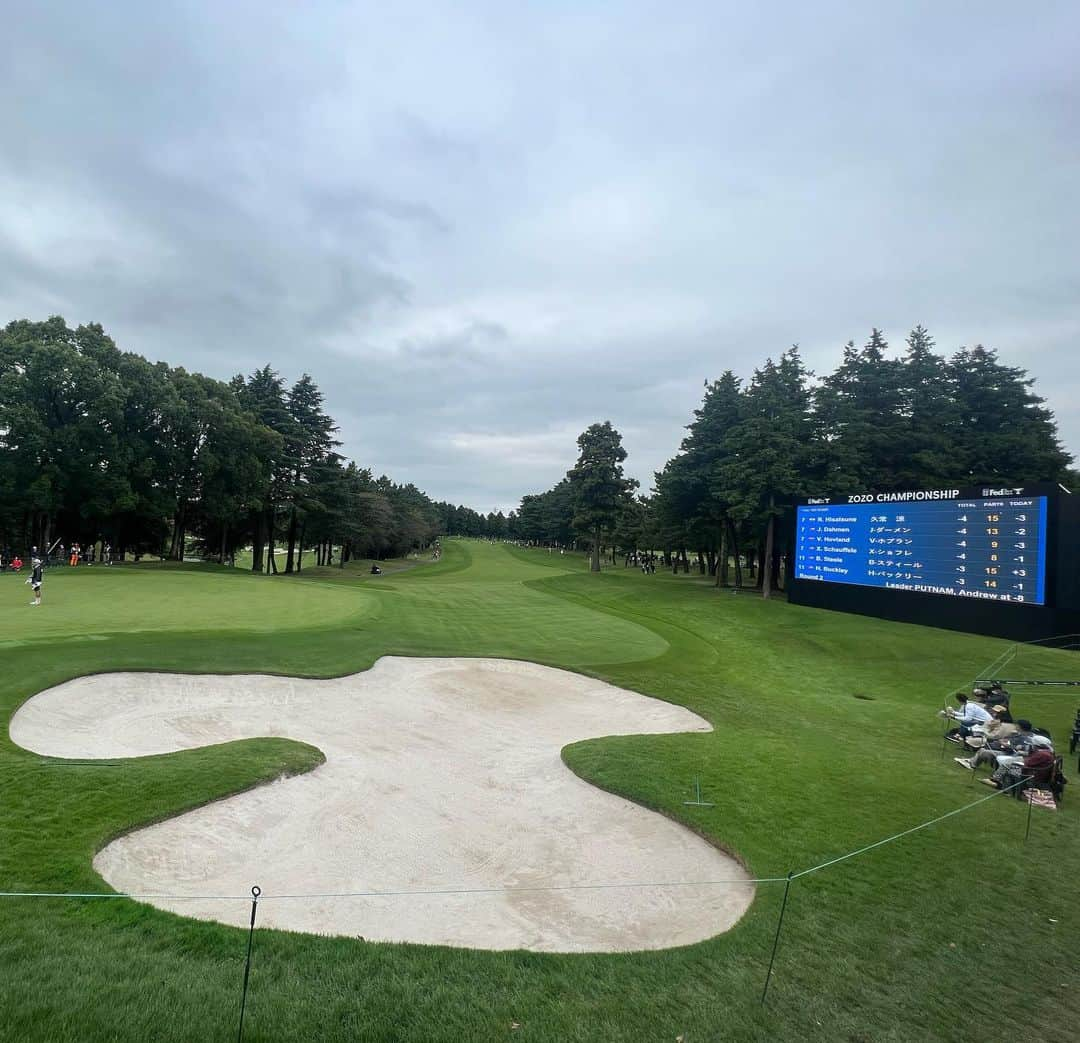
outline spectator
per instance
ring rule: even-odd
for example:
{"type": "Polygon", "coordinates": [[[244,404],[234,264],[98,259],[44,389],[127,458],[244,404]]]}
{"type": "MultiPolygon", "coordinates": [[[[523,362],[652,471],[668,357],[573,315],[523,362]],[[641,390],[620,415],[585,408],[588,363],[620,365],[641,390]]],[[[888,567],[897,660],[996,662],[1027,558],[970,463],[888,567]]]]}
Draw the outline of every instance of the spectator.
{"type": "Polygon", "coordinates": [[[1018,790],[1026,788],[1050,788],[1054,772],[1055,756],[1053,749],[1044,745],[1039,745],[1019,764],[1001,765],[990,778],[979,780],[986,784],[1002,790],[1014,787],[1018,790]],[[1026,785],[1018,785],[1022,780],[1026,780],[1026,785]]]}
{"type": "Polygon", "coordinates": [[[990,740],[970,758],[957,757],[953,759],[960,765],[974,771],[980,764],[987,763],[991,764],[996,768],[1020,764],[1027,755],[1031,752],[1035,738],[1031,722],[1024,718],[1016,722],[1017,731],[1005,737],[990,740]]]}
{"type": "Polygon", "coordinates": [[[958,727],[951,729],[946,736],[950,741],[958,743],[972,733],[972,729],[977,725],[987,725],[993,718],[988,710],[962,693],[958,693],[957,698],[960,705],[957,709],[950,708],[940,711],[940,715],[958,721],[958,727]]]}
{"type": "Polygon", "coordinates": [[[1010,696],[1003,688],[999,682],[993,682],[984,689],[977,688],[973,690],[973,694],[977,700],[988,706],[998,704],[1004,705],[1008,707],[1010,703],[1010,696]]]}
{"type": "Polygon", "coordinates": [[[1019,726],[1014,722],[1007,708],[1002,703],[990,708],[994,719],[984,726],[975,726],[972,734],[964,738],[964,745],[971,749],[978,749],[995,740],[999,741],[1019,732],[1019,726]]]}

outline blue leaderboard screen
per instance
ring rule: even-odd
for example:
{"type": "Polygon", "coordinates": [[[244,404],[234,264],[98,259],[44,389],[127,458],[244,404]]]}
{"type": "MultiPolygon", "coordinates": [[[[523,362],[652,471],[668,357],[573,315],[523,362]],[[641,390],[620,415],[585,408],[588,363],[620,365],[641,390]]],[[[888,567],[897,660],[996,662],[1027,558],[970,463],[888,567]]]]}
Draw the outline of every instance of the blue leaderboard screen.
{"type": "Polygon", "coordinates": [[[1036,496],[1023,498],[965,499],[895,503],[863,502],[798,506],[795,542],[795,578],[1038,605],[1045,603],[1047,497],[1036,496]]]}

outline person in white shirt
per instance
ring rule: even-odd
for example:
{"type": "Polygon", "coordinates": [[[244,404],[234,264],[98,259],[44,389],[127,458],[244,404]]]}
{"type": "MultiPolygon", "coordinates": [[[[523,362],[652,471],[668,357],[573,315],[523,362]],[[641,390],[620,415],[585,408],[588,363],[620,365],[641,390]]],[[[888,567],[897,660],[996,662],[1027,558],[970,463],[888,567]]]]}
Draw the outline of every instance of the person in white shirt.
{"type": "Polygon", "coordinates": [[[958,694],[957,698],[960,705],[956,710],[950,707],[940,712],[940,715],[958,721],[958,727],[951,729],[946,736],[950,741],[961,743],[966,736],[971,734],[974,727],[978,725],[987,725],[992,719],[992,715],[985,707],[970,699],[965,694],[958,694]]]}

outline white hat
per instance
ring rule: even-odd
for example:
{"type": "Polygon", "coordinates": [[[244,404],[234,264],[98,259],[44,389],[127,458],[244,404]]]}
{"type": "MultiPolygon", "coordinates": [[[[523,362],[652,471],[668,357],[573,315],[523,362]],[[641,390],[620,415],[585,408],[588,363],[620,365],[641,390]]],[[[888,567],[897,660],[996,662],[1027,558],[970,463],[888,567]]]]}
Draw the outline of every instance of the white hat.
{"type": "Polygon", "coordinates": [[[1052,743],[1051,739],[1045,736],[1037,734],[1031,734],[1029,741],[1032,746],[1043,747],[1052,749],[1052,743]]]}

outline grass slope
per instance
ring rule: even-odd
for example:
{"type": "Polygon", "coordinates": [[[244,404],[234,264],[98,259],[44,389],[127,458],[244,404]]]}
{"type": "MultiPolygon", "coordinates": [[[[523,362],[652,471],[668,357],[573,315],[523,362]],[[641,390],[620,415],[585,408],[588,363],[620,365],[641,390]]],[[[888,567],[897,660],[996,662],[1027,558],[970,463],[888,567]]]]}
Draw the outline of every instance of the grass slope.
{"type": "MultiPolygon", "coordinates": [[[[255,578],[230,570],[103,569],[48,574],[43,608],[26,608],[28,590],[0,575],[0,628],[6,669],[0,695],[0,721],[36,691],[78,674],[113,669],[274,672],[326,676],[364,669],[383,653],[508,656],[567,666],[691,707],[717,727],[708,735],[616,737],[568,746],[564,759],[582,777],[670,815],[741,856],[758,876],[783,876],[988,794],[940,753],[936,708],[945,692],[969,679],[1003,650],[1004,642],[824,612],[715,591],[698,579],[622,570],[589,576],[577,559],[448,540],[442,561],[394,575],[255,578]],[[696,777],[715,809],[683,806],[696,777]]],[[[990,1034],[1028,1040],[1064,1034],[1080,1022],[1080,981],[1076,959],[1079,792],[1057,814],[1035,811],[1031,841],[1023,844],[1024,806],[1003,798],[793,885],[768,1007],[758,1005],[783,886],[762,885],[752,910],[733,932],[697,946],[649,954],[568,956],[482,952],[259,932],[245,1034],[247,1040],[675,1040],[961,1040],[994,1011],[990,1034]]],[[[129,901],[0,900],[0,1040],[226,1040],[234,1037],[245,937],[241,931],[172,916],[129,901]]],[[[321,755],[306,745],[270,738],[109,764],[45,760],[12,745],[0,729],[0,888],[7,890],[101,890],[91,855],[117,833],[286,773],[309,770],[321,755]]],[[[1017,697],[1018,710],[1064,736],[1076,700],[1052,693],[1017,697]]],[[[1028,651],[1025,668],[1074,675],[1079,661],[1069,653],[1028,651]]]]}

